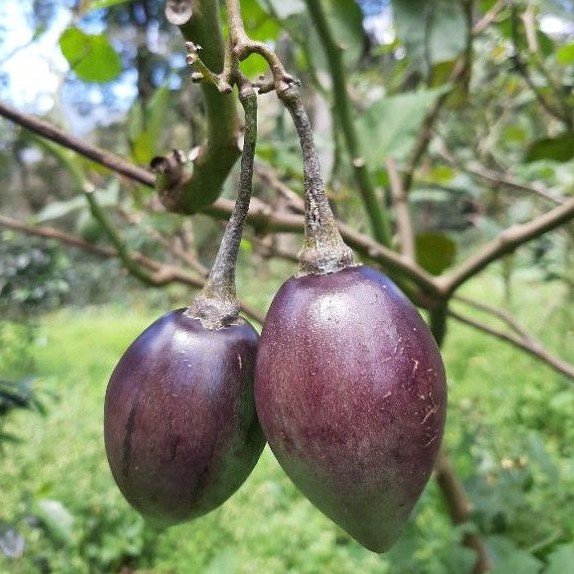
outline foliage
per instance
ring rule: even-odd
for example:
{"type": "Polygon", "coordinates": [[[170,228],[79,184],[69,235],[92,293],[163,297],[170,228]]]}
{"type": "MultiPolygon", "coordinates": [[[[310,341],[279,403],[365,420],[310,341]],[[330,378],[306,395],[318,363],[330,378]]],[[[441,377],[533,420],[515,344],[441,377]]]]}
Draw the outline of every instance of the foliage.
{"type": "Polygon", "coordinates": [[[69,285],[64,276],[66,262],[60,251],[40,240],[29,239],[8,231],[2,231],[0,238],[0,308],[4,317],[22,318],[42,310],[47,310],[60,304],[69,290],[69,285]]]}

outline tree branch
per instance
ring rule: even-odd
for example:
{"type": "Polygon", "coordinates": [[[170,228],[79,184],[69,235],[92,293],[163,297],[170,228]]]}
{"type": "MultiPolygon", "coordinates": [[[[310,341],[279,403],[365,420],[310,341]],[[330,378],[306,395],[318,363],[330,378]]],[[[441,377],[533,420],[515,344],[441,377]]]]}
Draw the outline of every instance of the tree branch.
{"type": "Polygon", "coordinates": [[[449,309],[449,315],[458,321],[513,345],[547,365],[559,373],[568,377],[574,381],[574,366],[567,361],[550,353],[540,342],[535,339],[511,316],[507,313],[473,301],[463,300],[466,303],[482,310],[498,318],[511,328],[514,332],[510,333],[491,326],[478,320],[449,309]]]}
{"type": "MultiPolygon", "coordinates": [[[[32,116],[15,111],[0,102],[0,114],[46,138],[91,159],[117,173],[124,175],[149,187],[154,187],[155,179],[152,173],[136,166],[109,152],[104,151],[75,137],[69,135],[49,124],[32,116]]],[[[339,229],[346,242],[359,253],[379,263],[391,271],[409,278],[431,295],[440,295],[440,290],[434,278],[417,265],[404,260],[400,255],[376,242],[366,235],[357,232],[339,221],[339,229]]],[[[247,222],[259,232],[304,232],[304,219],[302,215],[273,213],[271,207],[257,198],[253,198],[248,213],[247,222]]],[[[216,218],[227,219],[233,210],[234,202],[225,198],[220,198],[211,205],[203,209],[204,213],[216,218]]]]}
{"type": "MultiPolygon", "coordinates": [[[[519,35],[518,24],[519,18],[517,5],[513,2],[511,4],[511,39],[514,52],[512,56],[515,71],[522,77],[527,85],[532,91],[543,109],[551,116],[560,121],[569,129],[572,129],[573,121],[569,108],[563,109],[559,106],[555,106],[553,102],[548,98],[545,92],[536,85],[531,75],[527,65],[523,60],[519,44],[519,35]]],[[[542,70],[545,76],[549,86],[554,94],[561,92],[562,88],[556,89],[552,80],[543,68],[542,70]]],[[[560,103],[563,104],[560,93],[560,103]]]]}
{"type": "Polygon", "coordinates": [[[448,149],[445,141],[439,138],[439,145],[438,154],[447,164],[471,175],[477,176],[493,186],[502,186],[519,191],[530,193],[555,204],[561,204],[565,202],[566,198],[553,196],[546,187],[536,182],[527,184],[519,181],[508,173],[502,173],[478,164],[474,165],[470,164],[463,165],[455,159],[448,149]]]}
{"type": "MultiPolygon", "coordinates": [[[[223,184],[240,155],[238,143],[240,137],[241,125],[234,98],[229,94],[221,93],[215,86],[203,81],[201,87],[206,107],[207,130],[206,139],[193,161],[193,169],[191,174],[187,173],[167,189],[161,189],[160,197],[170,211],[192,214],[213,203],[220,194],[223,184]]],[[[223,67],[225,47],[222,34],[218,2],[214,0],[168,0],[166,4],[166,16],[169,22],[178,26],[185,40],[194,42],[202,47],[202,60],[213,70],[219,70],[223,67]]]]}
{"type": "Polygon", "coordinates": [[[453,293],[457,288],[471,277],[478,273],[494,261],[511,252],[531,240],[545,233],[558,227],[574,218],[574,197],[559,206],[527,223],[512,226],[501,232],[495,239],[488,243],[478,252],[469,258],[456,269],[446,275],[439,278],[439,282],[445,293],[453,293]]]}
{"type": "Polygon", "coordinates": [[[23,113],[1,101],[0,102],[0,115],[17,124],[47,139],[74,151],[117,173],[150,187],[154,187],[155,177],[151,172],[135,165],[110,152],[103,150],[67,133],[47,122],[32,115],[23,113]]]}

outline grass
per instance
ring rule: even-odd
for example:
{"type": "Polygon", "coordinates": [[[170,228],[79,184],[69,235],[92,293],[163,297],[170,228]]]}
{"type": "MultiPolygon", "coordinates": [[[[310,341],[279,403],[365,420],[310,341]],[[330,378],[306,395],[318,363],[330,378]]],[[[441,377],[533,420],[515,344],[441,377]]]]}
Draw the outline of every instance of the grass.
{"type": "MultiPolygon", "coordinates": [[[[24,438],[23,444],[6,444],[0,454],[0,519],[13,522],[27,541],[21,558],[8,558],[0,551],[0,574],[119,572],[120,563],[149,568],[155,573],[242,574],[312,574],[320,571],[341,574],[465,573],[473,557],[458,544],[463,532],[450,527],[436,484],[430,483],[401,541],[388,555],[378,556],[361,548],[300,496],[266,448],[256,469],[236,495],[216,511],[192,523],[170,529],[156,539],[120,496],[108,470],[102,439],[102,412],[106,382],[123,349],[159,314],[140,307],[135,311],[112,306],[81,310],[63,310],[42,319],[34,346],[38,388],[49,409],[45,418],[34,412],[19,412],[10,418],[6,429],[24,438]],[[59,501],[61,507],[46,506],[45,500],[59,501]],[[40,516],[40,523],[29,516],[40,516]]],[[[444,352],[451,391],[446,444],[477,508],[476,520],[494,549],[500,536],[504,537],[503,556],[527,556],[542,565],[557,544],[568,544],[571,501],[567,490],[574,491],[574,433],[570,420],[574,392],[565,378],[503,343],[453,323],[444,352]]],[[[526,324],[536,324],[536,314],[550,312],[542,302],[559,297],[556,286],[538,284],[523,292],[517,306],[526,324]]],[[[496,280],[488,277],[468,289],[493,302],[502,291],[496,280]]],[[[572,329],[554,333],[551,329],[540,330],[543,339],[556,347],[573,337],[572,329]]],[[[547,325],[562,321],[558,306],[554,315],[546,317],[547,325]]]]}

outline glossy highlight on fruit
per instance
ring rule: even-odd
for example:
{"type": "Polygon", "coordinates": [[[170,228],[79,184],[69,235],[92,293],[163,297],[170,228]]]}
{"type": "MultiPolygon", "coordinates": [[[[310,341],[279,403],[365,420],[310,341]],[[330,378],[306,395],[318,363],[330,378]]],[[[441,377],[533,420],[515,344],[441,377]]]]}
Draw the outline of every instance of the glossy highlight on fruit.
{"type": "Polygon", "coordinates": [[[415,308],[389,278],[366,266],[352,266],[333,273],[319,275],[309,274],[289,279],[275,296],[264,324],[257,356],[255,379],[255,396],[258,415],[270,446],[278,461],[296,485],[311,502],[364,546],[374,552],[385,552],[396,541],[413,507],[429,479],[441,442],[445,421],[447,395],[444,369],[438,348],[428,328],[415,308]]]}
{"type": "Polygon", "coordinates": [[[108,385],[105,401],[104,434],[107,455],[114,478],[127,501],[151,523],[161,528],[204,515],[224,502],[240,487],[256,464],[265,442],[256,414],[253,398],[253,373],[258,336],[252,326],[245,321],[218,329],[206,329],[199,319],[189,316],[184,308],[166,314],[146,329],[128,348],[114,370],[108,385]]]}

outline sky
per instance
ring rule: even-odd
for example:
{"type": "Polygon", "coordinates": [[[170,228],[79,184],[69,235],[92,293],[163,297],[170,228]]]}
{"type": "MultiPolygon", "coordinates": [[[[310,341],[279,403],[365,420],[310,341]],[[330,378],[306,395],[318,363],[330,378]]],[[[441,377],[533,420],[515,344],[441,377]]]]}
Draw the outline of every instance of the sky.
{"type": "Polygon", "coordinates": [[[54,105],[54,94],[58,92],[59,82],[58,76],[67,71],[67,64],[58,47],[58,38],[68,22],[67,10],[59,10],[53,26],[36,42],[31,44],[33,33],[27,21],[27,11],[32,9],[30,3],[5,0],[0,3],[0,21],[4,23],[2,49],[0,56],[0,72],[8,76],[8,85],[7,95],[12,104],[27,110],[42,113],[47,111],[54,105]]]}

